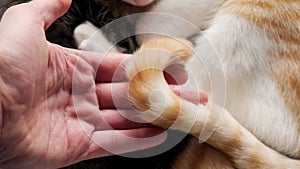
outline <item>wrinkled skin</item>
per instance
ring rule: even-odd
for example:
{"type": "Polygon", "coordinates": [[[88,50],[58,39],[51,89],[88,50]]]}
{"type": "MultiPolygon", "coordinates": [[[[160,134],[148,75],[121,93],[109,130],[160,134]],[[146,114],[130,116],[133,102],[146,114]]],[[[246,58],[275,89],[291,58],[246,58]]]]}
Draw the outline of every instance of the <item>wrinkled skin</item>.
{"type": "MultiPolygon", "coordinates": [[[[161,143],[166,137],[166,133],[160,134],[162,130],[146,124],[140,124],[130,121],[120,114],[131,115],[136,112],[128,110],[130,106],[124,97],[117,97],[117,101],[112,99],[112,91],[124,96],[126,92],[126,79],[123,72],[115,74],[116,69],[126,60],[131,57],[129,55],[113,54],[104,55],[99,53],[85,52],[65,48],[46,42],[45,31],[53,21],[62,15],[68,8],[71,2],[70,0],[35,0],[29,3],[16,6],[9,9],[4,15],[0,25],[0,138],[0,168],[58,168],[91,158],[107,156],[113,153],[122,153],[147,148],[161,143]],[[149,138],[142,142],[138,139],[133,142],[131,138],[149,138]],[[114,105],[116,101],[122,105],[118,111],[114,105]],[[116,81],[112,82],[113,75],[116,81]]],[[[208,98],[204,95],[200,98],[189,94],[186,99],[196,102],[204,101],[208,98]]],[[[195,93],[187,90],[180,91],[179,86],[172,86],[173,90],[178,94],[185,92],[195,93]]],[[[180,71],[176,75],[179,81],[184,81],[186,75],[180,71]]]]}

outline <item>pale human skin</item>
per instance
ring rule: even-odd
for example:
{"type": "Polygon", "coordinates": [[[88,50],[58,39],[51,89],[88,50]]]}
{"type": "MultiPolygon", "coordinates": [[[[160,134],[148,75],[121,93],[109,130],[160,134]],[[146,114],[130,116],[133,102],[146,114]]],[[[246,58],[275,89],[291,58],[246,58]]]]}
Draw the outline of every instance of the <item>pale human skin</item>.
{"type": "MultiPolygon", "coordinates": [[[[136,138],[144,138],[154,136],[163,131],[146,124],[140,124],[132,122],[120,115],[120,111],[127,112],[124,114],[136,113],[133,111],[125,111],[129,106],[122,96],[118,102],[124,102],[123,109],[117,110],[113,105],[112,93],[105,89],[114,87],[114,92],[126,95],[126,78],[122,73],[116,76],[116,82],[110,82],[115,71],[130,55],[110,54],[106,57],[99,53],[85,52],[64,48],[47,42],[45,36],[45,31],[54,20],[66,12],[71,2],[70,0],[35,0],[29,3],[10,8],[4,15],[0,24],[0,158],[0,168],[38,168],[57,168],[69,165],[87,159],[112,155],[104,147],[115,149],[117,153],[122,153],[147,148],[158,144],[165,140],[166,135],[162,134],[150,141],[133,143],[131,139],[118,139],[120,134],[136,138]],[[79,80],[78,87],[91,93],[89,98],[74,92],[74,76],[79,80]],[[103,127],[101,121],[105,121],[119,132],[103,127]],[[75,107],[74,100],[80,100],[79,106],[75,107]],[[102,70],[97,72],[98,68],[102,70]],[[132,144],[136,146],[127,146],[132,144]]],[[[206,96],[194,97],[192,92],[187,89],[180,91],[178,86],[172,86],[173,90],[178,94],[185,92],[190,92],[186,99],[196,102],[208,100],[206,96]]],[[[184,73],[179,72],[176,80],[185,81],[184,73]]]]}

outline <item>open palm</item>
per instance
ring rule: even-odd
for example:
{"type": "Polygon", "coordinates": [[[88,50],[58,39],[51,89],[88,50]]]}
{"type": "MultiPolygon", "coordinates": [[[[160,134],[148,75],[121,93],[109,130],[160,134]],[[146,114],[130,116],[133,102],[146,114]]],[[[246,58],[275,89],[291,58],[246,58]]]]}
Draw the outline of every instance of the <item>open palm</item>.
{"type": "MultiPolygon", "coordinates": [[[[110,83],[113,73],[126,56],[120,55],[111,55],[107,58],[95,53],[81,52],[64,48],[48,43],[45,38],[44,30],[69,7],[70,2],[57,0],[37,0],[32,2],[14,7],[7,11],[0,25],[0,57],[0,83],[1,87],[0,96],[1,109],[0,166],[8,168],[57,168],[90,158],[108,155],[112,153],[119,153],[136,150],[154,145],[162,141],[163,137],[152,138],[151,144],[141,144],[133,143],[131,137],[142,137],[152,136],[162,130],[131,122],[120,115],[113,105],[111,94],[106,94],[112,86],[120,93],[125,92],[122,74],[118,77],[119,83],[110,83]],[[100,66],[104,73],[97,71],[100,66]]],[[[124,103],[124,110],[127,105],[124,103]]]]}
{"type": "MultiPolygon", "coordinates": [[[[126,91],[126,79],[123,73],[115,73],[129,55],[111,54],[107,57],[96,53],[68,49],[46,42],[45,31],[55,19],[62,15],[69,7],[71,0],[34,0],[29,3],[16,6],[8,10],[4,15],[0,24],[0,160],[0,168],[58,168],[91,158],[100,157],[117,153],[122,153],[150,147],[160,143],[165,139],[166,134],[159,134],[162,130],[148,125],[131,122],[123,115],[134,115],[135,111],[129,111],[130,106],[124,98],[126,91]],[[114,103],[118,103],[118,110],[114,103]],[[112,92],[117,93],[116,98],[112,92]]],[[[188,100],[196,102],[206,101],[206,97],[198,98],[188,95],[188,100]]],[[[173,90],[178,94],[182,93],[175,86],[173,90]]]]}

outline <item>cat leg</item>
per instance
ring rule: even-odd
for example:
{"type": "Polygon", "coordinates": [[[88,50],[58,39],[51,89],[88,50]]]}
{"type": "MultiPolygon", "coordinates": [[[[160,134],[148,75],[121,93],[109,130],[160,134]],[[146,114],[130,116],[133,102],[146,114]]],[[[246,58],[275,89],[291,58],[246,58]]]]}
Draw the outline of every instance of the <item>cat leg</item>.
{"type": "Polygon", "coordinates": [[[103,52],[107,52],[120,53],[120,51],[110,42],[109,41],[100,29],[95,26],[91,23],[87,21],[86,22],[76,27],[74,31],[74,37],[78,46],[79,49],[92,51],[103,52]]]}

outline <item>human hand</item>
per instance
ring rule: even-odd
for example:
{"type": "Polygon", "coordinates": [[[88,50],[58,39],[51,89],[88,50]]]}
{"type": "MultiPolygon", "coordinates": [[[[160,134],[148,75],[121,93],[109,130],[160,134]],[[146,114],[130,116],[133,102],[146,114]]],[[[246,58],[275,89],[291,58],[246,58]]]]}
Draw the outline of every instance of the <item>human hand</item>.
{"type": "MultiPolygon", "coordinates": [[[[0,137],[0,168],[57,168],[69,165],[87,159],[142,149],[161,143],[166,138],[164,134],[155,136],[163,130],[144,124],[140,124],[129,121],[119,113],[129,116],[136,112],[128,111],[129,105],[123,97],[126,93],[126,77],[121,73],[114,73],[130,55],[111,54],[102,57],[99,53],[85,52],[64,48],[47,42],[45,36],[45,31],[53,21],[64,13],[68,8],[71,2],[70,0],[35,0],[29,3],[16,6],[9,9],[5,14],[0,24],[0,137]],[[119,93],[120,97],[114,98],[112,92],[119,93]],[[146,142],[134,138],[149,138],[146,142]],[[117,109],[114,105],[116,101],[121,109],[117,109]]],[[[189,96],[189,100],[197,102],[202,99],[189,96]]],[[[181,93],[177,86],[173,86],[175,92],[181,93]]]]}

